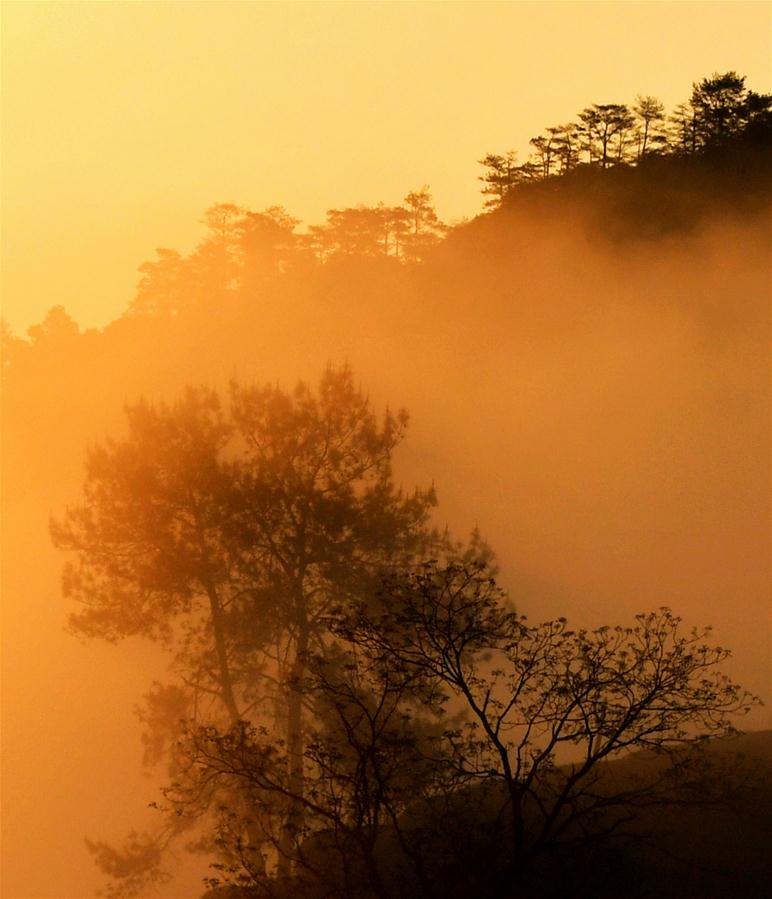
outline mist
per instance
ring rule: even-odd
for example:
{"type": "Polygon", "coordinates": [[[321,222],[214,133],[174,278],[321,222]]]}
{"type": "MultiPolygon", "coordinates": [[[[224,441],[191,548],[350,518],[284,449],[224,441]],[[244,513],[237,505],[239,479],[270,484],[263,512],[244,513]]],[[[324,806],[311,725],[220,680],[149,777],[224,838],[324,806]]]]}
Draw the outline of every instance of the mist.
{"type": "MultiPolygon", "coordinates": [[[[263,290],[191,306],[172,316],[126,314],[101,331],[45,335],[9,353],[4,401],[3,625],[4,894],[10,897],[84,897],[103,881],[84,848],[84,836],[116,841],[151,818],[164,772],[141,772],[140,728],[132,707],[166,669],[162,651],[135,638],[115,645],[75,639],[64,627],[72,606],[60,594],[61,555],[50,546],[48,520],[79,500],[86,447],[125,433],[124,406],[140,398],[173,400],[190,384],[210,385],[225,393],[230,379],[292,387],[299,379],[315,384],[326,365],[349,364],[377,410],[405,407],[410,413],[409,433],[396,454],[397,478],[405,488],[435,484],[439,499],[434,520],[461,538],[477,527],[496,552],[501,581],[517,608],[535,621],[565,615],[575,627],[629,622],[635,613],[667,605],[690,624],[712,624],[716,641],[734,650],[728,672],[767,703],[742,724],[750,729],[771,728],[769,594],[770,549],[769,208],[762,202],[740,214],[713,202],[688,228],[622,236],[598,224],[598,203],[580,198],[560,214],[552,201],[503,208],[456,229],[420,264],[405,267],[388,260],[343,258],[311,270],[292,270],[263,290]]],[[[183,858],[180,877],[156,890],[157,896],[199,896],[207,860],[183,858]]]]}

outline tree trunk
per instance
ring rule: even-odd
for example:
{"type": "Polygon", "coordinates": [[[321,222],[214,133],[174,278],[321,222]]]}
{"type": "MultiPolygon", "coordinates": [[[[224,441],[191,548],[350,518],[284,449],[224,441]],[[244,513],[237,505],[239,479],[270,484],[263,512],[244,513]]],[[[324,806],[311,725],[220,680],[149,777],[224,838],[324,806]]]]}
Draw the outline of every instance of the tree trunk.
{"type": "Polygon", "coordinates": [[[295,654],[288,686],[287,703],[287,717],[288,789],[293,798],[289,800],[286,819],[284,823],[279,846],[278,872],[279,876],[289,876],[292,868],[291,861],[295,844],[303,826],[304,762],[304,745],[302,681],[305,670],[309,638],[309,625],[303,601],[298,616],[298,629],[295,654]]]}
{"type": "Polygon", "coordinates": [[[223,702],[234,725],[241,719],[236,702],[227,659],[227,652],[225,639],[223,611],[216,591],[211,585],[207,585],[206,590],[209,600],[219,673],[220,688],[223,702]]]}
{"type": "MultiPolygon", "coordinates": [[[[241,718],[236,701],[228,664],[224,628],[223,612],[217,592],[210,584],[206,588],[209,600],[218,665],[222,699],[233,725],[237,724],[241,718]]],[[[262,834],[256,821],[249,821],[246,828],[250,847],[249,851],[250,861],[254,869],[260,873],[265,873],[264,859],[261,852],[262,834]]],[[[253,811],[246,802],[244,810],[248,818],[253,811]]]]}

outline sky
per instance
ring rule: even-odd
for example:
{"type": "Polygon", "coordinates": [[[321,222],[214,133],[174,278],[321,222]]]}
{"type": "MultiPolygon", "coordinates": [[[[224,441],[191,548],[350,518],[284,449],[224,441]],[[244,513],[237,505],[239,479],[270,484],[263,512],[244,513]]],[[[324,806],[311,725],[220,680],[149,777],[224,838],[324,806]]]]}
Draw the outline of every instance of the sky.
{"type": "Polygon", "coordinates": [[[257,210],[279,203],[306,223],[322,222],[326,209],[360,204],[397,203],[410,191],[429,184],[440,217],[449,222],[481,211],[477,161],[486,153],[516,148],[524,159],[530,139],[548,126],[568,121],[591,102],[633,102],[637,93],[659,96],[669,108],[687,97],[693,82],[718,71],[737,70],[757,91],[770,91],[770,4],[765,2],[517,2],[513,3],[281,2],[6,2],[2,4],[3,230],[3,314],[18,335],[43,318],[48,308],[61,303],[83,327],[101,327],[122,313],[133,295],[139,265],[161,245],[189,252],[202,237],[201,214],[214,202],[233,202],[257,210]]]}

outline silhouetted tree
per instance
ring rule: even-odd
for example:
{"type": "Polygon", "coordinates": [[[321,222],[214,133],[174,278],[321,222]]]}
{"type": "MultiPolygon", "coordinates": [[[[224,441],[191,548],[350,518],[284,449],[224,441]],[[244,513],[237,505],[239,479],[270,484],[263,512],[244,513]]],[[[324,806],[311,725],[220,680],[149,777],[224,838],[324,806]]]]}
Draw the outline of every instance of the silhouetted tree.
{"type": "Polygon", "coordinates": [[[772,94],[762,94],[752,91],[748,91],[745,102],[746,108],[746,131],[753,139],[767,137],[772,133],[772,94]]]}
{"type": "Polygon", "coordinates": [[[632,110],[638,125],[637,159],[641,159],[654,147],[661,150],[665,142],[665,137],[660,129],[666,118],[664,105],[656,97],[639,95],[632,110]]]}
{"type": "Polygon", "coordinates": [[[403,202],[403,208],[406,214],[404,220],[405,229],[402,235],[403,256],[409,261],[416,262],[421,260],[428,249],[435,245],[446,231],[446,227],[439,219],[434,208],[429,188],[426,184],[419,190],[408,193],[403,202]]]}
{"type": "Polygon", "coordinates": [[[4,379],[29,347],[28,343],[14,334],[9,324],[5,318],[0,318],[0,358],[1,362],[0,373],[4,379]]]}
{"type": "Polygon", "coordinates": [[[239,232],[240,265],[241,269],[239,280],[241,290],[249,295],[258,293],[292,265],[297,252],[298,237],[294,232],[300,221],[287,213],[283,207],[272,206],[259,213],[245,211],[237,224],[239,232]]]}
{"type": "Polygon", "coordinates": [[[176,316],[195,302],[199,293],[198,288],[194,280],[192,267],[188,260],[183,258],[176,250],[159,247],[156,251],[157,260],[144,262],[138,269],[142,276],[138,284],[136,294],[129,307],[128,315],[161,315],[176,316]]]}
{"type": "Polygon", "coordinates": [[[478,177],[483,183],[482,193],[488,197],[484,204],[489,207],[499,207],[513,188],[522,180],[516,164],[516,152],[511,150],[504,154],[488,154],[478,161],[486,169],[485,174],[478,177]]]}
{"type": "Polygon", "coordinates": [[[27,333],[32,343],[40,345],[54,345],[78,336],[79,332],[79,327],[62,305],[57,305],[50,309],[41,323],[28,327],[27,333]]]}
{"type": "MultiPolygon", "coordinates": [[[[206,727],[189,732],[185,746],[193,774],[170,790],[167,797],[177,808],[186,809],[201,789],[219,789],[228,782],[234,791],[249,797],[252,808],[259,809],[265,841],[292,861],[294,894],[303,893],[298,884],[320,884],[334,896],[358,895],[355,885],[364,880],[374,895],[383,896],[390,876],[384,869],[381,853],[385,828],[393,828],[401,838],[400,816],[444,781],[446,766],[430,758],[427,749],[430,734],[438,735],[442,729],[427,710],[429,691],[417,686],[415,677],[387,671],[354,647],[335,646],[309,657],[304,684],[305,700],[314,713],[308,728],[304,754],[305,785],[302,793],[295,793],[287,776],[287,747],[267,730],[241,724],[225,732],[206,727]],[[287,796],[303,807],[303,825],[288,842],[281,829],[271,826],[287,796]]],[[[230,863],[219,866],[220,876],[211,878],[210,884],[232,883],[265,889],[267,894],[282,883],[251,864],[236,817],[228,807],[223,818],[231,832],[222,831],[222,838],[228,845],[230,863]]]]}
{"type": "Polygon", "coordinates": [[[682,155],[694,155],[699,147],[699,118],[697,109],[690,100],[677,105],[669,118],[669,122],[674,133],[671,142],[676,152],[682,155]]]}
{"type": "Polygon", "coordinates": [[[607,168],[612,158],[612,147],[616,142],[616,161],[623,161],[626,138],[633,124],[633,117],[625,104],[594,104],[580,113],[579,117],[584,127],[585,145],[590,163],[597,162],[603,169],[607,168]]]}
{"type": "MultiPolygon", "coordinates": [[[[76,554],[64,573],[64,592],[82,607],[70,620],[76,633],[116,641],[136,634],[158,641],[169,651],[178,680],[172,690],[158,688],[146,707],[145,722],[170,721],[163,707],[187,708],[191,723],[226,729],[244,722],[272,720],[285,740],[288,784],[295,799],[278,811],[284,840],[290,845],[302,827],[304,782],[305,716],[301,686],[308,653],[323,646],[330,606],[355,601],[384,567],[406,564],[433,536],[426,518],[435,498],[431,489],[404,496],[391,479],[391,458],[405,431],[406,413],[388,414],[379,423],[348,369],[326,372],[316,394],[302,383],[290,395],[277,387],[233,386],[228,410],[211,390],[191,390],[173,406],[140,403],[127,409],[129,433],[124,441],[111,441],[89,452],[83,502],[51,525],[55,544],[76,554]]],[[[279,862],[291,857],[285,846],[279,862]]]]}
{"type": "Polygon", "coordinates": [[[702,146],[721,145],[738,135],[745,123],[746,109],[746,101],[745,78],[731,71],[721,75],[717,74],[694,84],[690,100],[696,114],[699,137],[702,146]]]}
{"type": "Polygon", "coordinates": [[[517,185],[531,181],[549,179],[554,171],[564,176],[579,164],[582,153],[586,153],[586,163],[605,169],[613,164],[636,163],[653,152],[694,155],[710,147],[723,146],[745,135],[762,143],[768,140],[772,129],[772,96],[744,90],[745,79],[733,71],[694,83],[690,100],[679,104],[668,117],[662,104],[656,97],[639,95],[632,109],[624,104],[592,104],[579,113],[577,123],[547,128],[545,133],[529,140],[534,151],[524,165],[516,165],[514,150],[504,154],[488,154],[478,161],[487,170],[480,178],[488,207],[497,207],[517,185]]]}
{"type": "Polygon", "coordinates": [[[235,293],[239,287],[242,264],[242,225],[245,209],[232,203],[218,203],[206,210],[202,223],[207,227],[207,233],[204,239],[189,258],[189,264],[192,268],[199,299],[214,304],[215,308],[229,296],[235,293]]]}
{"type": "MultiPolygon", "coordinates": [[[[291,795],[307,809],[305,830],[291,849],[299,878],[278,895],[302,894],[302,884],[317,884],[308,895],[377,896],[501,895],[526,895],[542,859],[622,833],[643,807],[693,800],[698,757],[686,751],[701,746],[705,737],[731,733],[731,717],[755,702],[717,669],[728,653],[705,643],[708,631],[686,631],[669,609],[638,616],[633,626],[571,632],[563,619],[533,626],[513,612],[487,570],[478,565],[428,563],[388,579],[378,594],[352,605],[330,609],[329,627],[339,640],[333,651],[309,660],[304,689],[320,711],[305,753],[307,790],[295,795],[286,772],[286,748],[266,732],[240,726],[223,735],[206,728],[190,735],[190,757],[207,784],[225,778],[266,801],[291,795]],[[609,784],[604,780],[606,760],[640,749],[652,750],[670,761],[646,778],[609,784]],[[476,851],[485,863],[460,873],[476,851]],[[483,842],[458,831],[472,822],[483,842]],[[566,748],[574,754],[559,764],[566,748]]],[[[224,879],[269,889],[263,875],[235,865],[224,879]]]]}
{"type": "Polygon", "coordinates": [[[559,129],[551,129],[547,129],[547,134],[530,139],[529,143],[534,148],[536,155],[536,160],[541,177],[544,181],[551,176],[553,160],[557,154],[558,133],[559,129]]]}
{"type": "Polygon", "coordinates": [[[333,255],[345,255],[365,257],[374,257],[388,254],[391,244],[391,232],[390,219],[384,206],[372,207],[361,205],[353,208],[327,210],[327,224],[320,226],[310,226],[311,245],[322,262],[333,255]]]}
{"type": "Polygon", "coordinates": [[[555,154],[559,162],[559,171],[561,175],[569,172],[578,164],[580,152],[580,136],[578,127],[574,122],[550,129],[550,132],[554,132],[554,140],[555,154]]]}
{"type": "Polygon", "coordinates": [[[410,233],[411,217],[410,211],[403,206],[388,207],[380,203],[378,207],[381,215],[383,250],[384,254],[400,258],[404,255],[404,245],[406,237],[410,233]]]}

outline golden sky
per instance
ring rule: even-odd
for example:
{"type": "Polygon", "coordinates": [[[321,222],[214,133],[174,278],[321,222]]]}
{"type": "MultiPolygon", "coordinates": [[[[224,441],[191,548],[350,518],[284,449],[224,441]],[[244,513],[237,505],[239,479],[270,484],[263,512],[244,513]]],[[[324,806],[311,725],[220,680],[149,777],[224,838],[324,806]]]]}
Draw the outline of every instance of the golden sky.
{"type": "Polygon", "coordinates": [[[477,158],[488,152],[517,148],[525,157],[529,139],[549,125],[565,122],[591,102],[632,102],[638,93],[658,95],[670,108],[688,96],[692,82],[716,71],[737,70],[755,90],[770,91],[770,4],[766,2],[512,2],[350,2],[3,2],[3,313],[18,334],[60,303],[84,326],[101,326],[121,313],[132,295],[139,265],[161,245],[189,251],[201,236],[200,215],[213,202],[231,201],[257,209],[280,203],[305,222],[321,222],[327,208],[383,201],[397,204],[408,191],[429,183],[440,215],[448,221],[480,210],[477,158]]]}

